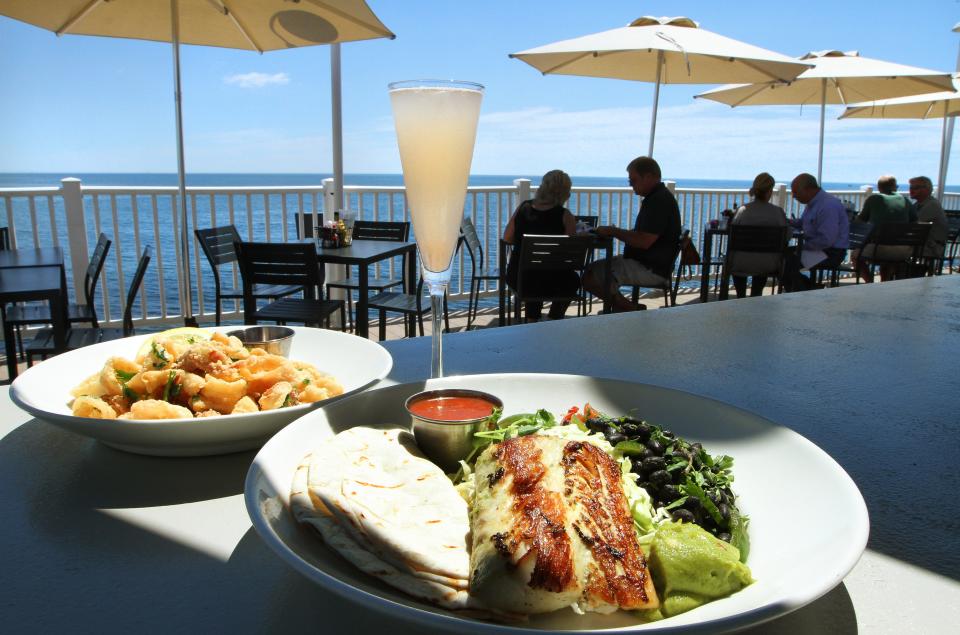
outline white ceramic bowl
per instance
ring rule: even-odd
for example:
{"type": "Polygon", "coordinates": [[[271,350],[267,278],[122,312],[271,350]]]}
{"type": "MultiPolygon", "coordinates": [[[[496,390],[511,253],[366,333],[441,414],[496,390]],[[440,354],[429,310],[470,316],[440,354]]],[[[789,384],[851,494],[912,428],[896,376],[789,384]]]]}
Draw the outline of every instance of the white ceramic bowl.
{"type": "MultiPolygon", "coordinates": [[[[58,355],[28,369],[13,382],[10,392],[13,401],[33,416],[76,433],[91,437],[115,448],[135,453],[169,456],[193,456],[229,453],[259,447],[278,430],[318,406],[335,401],[370,386],[387,375],[392,367],[392,356],[376,342],[337,331],[292,326],[296,332],[289,359],[307,362],[337,378],[344,388],[343,395],[316,404],[306,404],[259,413],[192,419],[135,421],[127,420],[103,420],[73,416],[68,404],[71,400],[70,390],[91,374],[99,372],[107,358],[118,355],[133,359],[143,341],[154,335],[147,334],[99,344],[58,355]]],[[[217,327],[206,330],[227,332],[230,327],[217,327]]]]}
{"type": "MultiPolygon", "coordinates": [[[[465,376],[385,387],[367,392],[362,398],[331,404],[304,417],[278,433],[259,451],[248,473],[245,489],[246,505],[256,531],[279,557],[319,586],[359,604],[445,632],[521,632],[550,630],[586,632],[633,631],[720,633],[763,622],[803,606],[835,587],[856,563],[866,545],[869,523],[865,504],[854,482],[830,456],[795,432],[737,408],[704,397],[649,385],[572,375],[502,374],[465,376]],[[640,624],[630,612],[576,616],[570,609],[532,617],[526,624],[508,625],[479,621],[420,602],[359,571],[327,547],[315,532],[298,524],[289,511],[289,493],[295,469],[304,455],[339,431],[357,425],[410,422],[403,403],[412,393],[434,388],[469,388],[489,392],[503,400],[505,415],[545,408],[562,416],[570,406],[587,403],[611,415],[633,414],[670,429],[691,441],[700,441],[710,454],[728,454],[734,458],[734,491],[739,495],[741,510],[750,517],[751,548],[748,563],[757,582],[735,594],[658,623],[640,624]]],[[[343,617],[331,616],[329,630],[347,629],[352,609],[344,609],[343,617]]]]}

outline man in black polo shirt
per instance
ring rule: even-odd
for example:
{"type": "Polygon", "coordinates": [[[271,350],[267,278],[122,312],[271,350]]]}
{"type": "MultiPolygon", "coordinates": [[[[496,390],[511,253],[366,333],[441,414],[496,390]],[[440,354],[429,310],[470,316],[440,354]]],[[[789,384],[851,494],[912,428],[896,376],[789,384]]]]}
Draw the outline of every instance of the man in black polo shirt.
{"type": "Polygon", "coordinates": [[[604,260],[597,261],[588,268],[583,277],[583,287],[600,298],[611,301],[614,311],[629,311],[647,308],[642,304],[636,305],[621,294],[619,290],[621,286],[637,285],[647,287],[661,287],[669,277],[678,252],[681,227],[679,208],[676,199],[667,187],[662,183],[660,166],[650,157],[641,156],[631,161],[627,168],[629,182],[635,193],[643,197],[634,229],[628,230],[612,226],[601,226],[596,229],[597,235],[613,237],[626,243],[622,255],[614,257],[611,263],[611,272],[614,279],[609,289],[604,286],[604,260]]]}

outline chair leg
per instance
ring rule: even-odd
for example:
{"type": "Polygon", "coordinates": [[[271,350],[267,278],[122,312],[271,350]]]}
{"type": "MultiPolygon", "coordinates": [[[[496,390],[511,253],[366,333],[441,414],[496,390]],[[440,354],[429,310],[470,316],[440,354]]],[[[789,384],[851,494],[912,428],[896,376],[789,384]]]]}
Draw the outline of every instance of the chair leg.
{"type": "Polygon", "coordinates": [[[379,310],[378,331],[378,337],[379,341],[384,341],[386,338],[386,311],[382,309],[379,310]]]}
{"type": "Polygon", "coordinates": [[[352,290],[347,289],[347,302],[349,310],[349,329],[352,333],[355,329],[353,317],[354,311],[354,306],[352,298],[352,290]]]}
{"type": "Polygon", "coordinates": [[[445,291],[443,302],[443,306],[445,327],[445,332],[450,332],[450,327],[448,305],[448,297],[445,291]]]}
{"type": "MultiPolygon", "coordinates": [[[[221,323],[222,312],[221,303],[221,299],[218,293],[215,302],[215,325],[220,327],[221,323]]],[[[94,326],[96,329],[96,324],[94,326]]]]}

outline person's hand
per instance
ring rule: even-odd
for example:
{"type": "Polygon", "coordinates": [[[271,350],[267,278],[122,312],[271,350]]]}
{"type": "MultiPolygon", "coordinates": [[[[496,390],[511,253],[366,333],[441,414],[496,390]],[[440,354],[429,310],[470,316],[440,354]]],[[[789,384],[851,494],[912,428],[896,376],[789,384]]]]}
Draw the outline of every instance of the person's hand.
{"type": "Polygon", "coordinates": [[[595,231],[598,236],[605,237],[609,237],[613,236],[617,228],[613,226],[598,226],[595,231]]]}

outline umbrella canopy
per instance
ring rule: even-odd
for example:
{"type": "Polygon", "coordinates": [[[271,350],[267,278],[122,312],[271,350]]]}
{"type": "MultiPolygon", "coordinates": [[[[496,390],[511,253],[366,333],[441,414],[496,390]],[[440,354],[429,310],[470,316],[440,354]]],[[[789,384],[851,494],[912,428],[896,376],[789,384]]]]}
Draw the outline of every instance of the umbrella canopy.
{"type": "MultiPolygon", "coordinates": [[[[106,0],[4,0],[0,5],[0,14],[52,31],[58,35],[69,34],[90,35],[169,42],[173,43],[179,198],[182,259],[181,284],[187,296],[184,306],[185,321],[192,322],[192,292],[189,269],[189,237],[186,212],[179,54],[179,43],[251,50],[260,52],[306,46],[396,36],[380,22],[364,0],[127,0],[121,2],[106,0]]],[[[332,72],[334,83],[334,166],[342,166],[339,139],[339,67],[333,67],[332,72]]],[[[342,192],[342,174],[335,174],[338,190],[342,192]]],[[[334,57],[339,62],[339,50],[334,57]]]]}
{"type": "Polygon", "coordinates": [[[660,84],[695,84],[733,82],[789,81],[810,67],[807,63],[699,28],[698,23],[686,17],[662,18],[644,16],[623,27],[542,46],[509,55],[527,63],[544,73],[622,79],[655,83],[649,154],[653,151],[660,84]]]}
{"type": "Polygon", "coordinates": [[[813,68],[806,70],[791,82],[766,82],[723,86],[696,96],[727,104],[734,107],[745,105],[802,105],[819,103],[821,107],[819,152],[817,178],[822,178],[822,166],[825,104],[842,104],[951,90],[953,86],[950,74],[927,69],[908,66],[862,57],[856,51],[846,52],[833,50],[808,53],[797,60],[814,64],[813,68]]]}
{"type": "Polygon", "coordinates": [[[960,81],[954,76],[954,90],[885,100],[879,100],[866,104],[857,104],[847,107],[840,118],[924,119],[935,118],[943,118],[943,125],[941,139],[941,153],[938,174],[938,195],[942,197],[945,190],[945,181],[949,158],[948,146],[948,121],[960,113],[960,81]]]}

